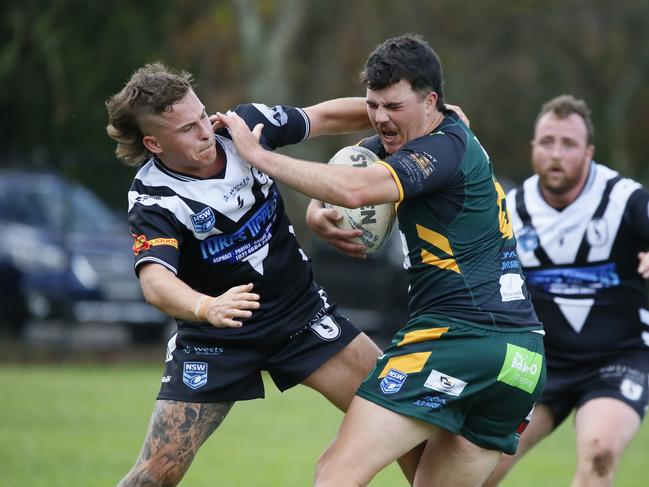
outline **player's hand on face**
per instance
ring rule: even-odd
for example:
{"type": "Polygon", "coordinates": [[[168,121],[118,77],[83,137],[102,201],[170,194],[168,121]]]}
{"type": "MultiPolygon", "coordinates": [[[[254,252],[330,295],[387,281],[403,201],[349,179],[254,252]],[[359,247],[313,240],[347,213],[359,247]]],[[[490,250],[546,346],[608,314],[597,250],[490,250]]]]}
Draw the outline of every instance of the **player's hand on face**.
{"type": "Polygon", "coordinates": [[[258,309],[260,305],[259,300],[259,295],[251,292],[254,284],[247,284],[234,287],[230,289],[223,294],[210,300],[206,310],[206,321],[218,328],[233,327],[242,327],[242,320],[252,317],[252,310],[258,309]]]}
{"type": "Polygon", "coordinates": [[[366,247],[352,239],[363,234],[361,230],[347,230],[339,228],[336,224],[342,217],[339,211],[333,208],[325,208],[321,202],[312,201],[308,207],[306,220],[309,227],[315,234],[349,256],[363,259],[367,257],[365,251],[366,247]]]}
{"type": "Polygon", "coordinates": [[[645,279],[649,279],[649,252],[641,252],[638,254],[639,264],[637,270],[640,275],[645,279]]]}
{"type": "Polygon", "coordinates": [[[225,114],[217,112],[216,117],[229,131],[238,153],[245,159],[253,163],[260,152],[264,150],[259,143],[260,136],[263,129],[263,124],[257,124],[251,132],[247,125],[239,115],[233,112],[229,112],[225,114]]]}
{"type": "Polygon", "coordinates": [[[446,103],[445,106],[449,109],[453,110],[459,117],[467,126],[470,126],[470,122],[468,118],[463,111],[459,106],[446,103]]]}

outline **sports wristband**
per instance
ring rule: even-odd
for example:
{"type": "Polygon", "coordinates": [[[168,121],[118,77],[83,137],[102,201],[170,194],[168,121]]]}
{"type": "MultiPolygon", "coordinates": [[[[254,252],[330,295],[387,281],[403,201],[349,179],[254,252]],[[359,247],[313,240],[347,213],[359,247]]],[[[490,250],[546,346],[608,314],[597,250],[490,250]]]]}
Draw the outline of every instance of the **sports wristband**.
{"type": "Polygon", "coordinates": [[[206,321],[208,308],[213,298],[209,296],[201,296],[196,303],[193,312],[196,318],[200,321],[206,321]]]}

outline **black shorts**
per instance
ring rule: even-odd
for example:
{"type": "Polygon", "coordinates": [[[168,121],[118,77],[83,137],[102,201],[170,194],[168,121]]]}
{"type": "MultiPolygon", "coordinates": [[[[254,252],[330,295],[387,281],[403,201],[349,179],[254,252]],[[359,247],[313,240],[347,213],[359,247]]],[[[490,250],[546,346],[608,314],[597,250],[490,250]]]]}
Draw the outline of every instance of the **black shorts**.
{"type": "Polygon", "coordinates": [[[239,328],[235,338],[225,341],[210,334],[208,326],[192,327],[181,326],[168,343],[161,388],[157,398],[187,402],[215,402],[245,400],[265,397],[261,372],[266,369],[279,389],[283,391],[300,383],[343,348],[360,333],[359,329],[335,311],[335,307],[321,308],[303,318],[302,323],[280,323],[270,328],[266,334],[245,334],[245,326],[239,328]]]}
{"type": "Polygon", "coordinates": [[[649,373],[649,351],[639,350],[624,353],[602,362],[568,368],[553,368],[548,360],[546,387],[538,403],[543,404],[551,409],[554,415],[556,428],[561,424],[574,408],[578,408],[591,399],[602,397],[615,398],[627,404],[635,410],[642,420],[649,403],[648,381],[649,373]]]}

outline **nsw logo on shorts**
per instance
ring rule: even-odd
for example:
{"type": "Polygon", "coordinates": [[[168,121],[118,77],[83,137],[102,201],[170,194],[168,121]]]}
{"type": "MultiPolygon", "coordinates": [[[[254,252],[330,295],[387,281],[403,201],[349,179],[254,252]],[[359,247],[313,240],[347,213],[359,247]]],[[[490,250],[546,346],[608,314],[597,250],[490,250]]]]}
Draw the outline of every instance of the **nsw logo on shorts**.
{"type": "Polygon", "coordinates": [[[341,334],[341,330],[339,325],[335,322],[331,316],[325,314],[321,319],[314,323],[309,325],[309,328],[317,335],[324,340],[328,341],[332,341],[337,339],[341,334]]]}
{"type": "Polygon", "coordinates": [[[208,364],[204,362],[199,362],[192,361],[188,362],[184,362],[183,369],[183,382],[192,389],[197,389],[204,386],[207,382],[208,376],[208,364]]]}
{"type": "Polygon", "coordinates": [[[390,394],[397,393],[401,388],[407,377],[407,374],[398,370],[394,369],[390,369],[387,374],[383,379],[380,384],[380,388],[384,394],[390,394]]]}

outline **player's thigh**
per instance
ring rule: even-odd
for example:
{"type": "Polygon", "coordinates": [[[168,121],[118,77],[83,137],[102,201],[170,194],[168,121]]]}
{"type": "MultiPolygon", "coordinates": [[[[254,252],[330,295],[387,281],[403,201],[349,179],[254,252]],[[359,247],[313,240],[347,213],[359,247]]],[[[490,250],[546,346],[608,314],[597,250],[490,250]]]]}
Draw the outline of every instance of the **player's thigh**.
{"type": "Polygon", "coordinates": [[[303,381],[304,384],[318,391],[344,412],[347,409],[353,398],[358,387],[374,366],[381,351],[367,335],[360,333],[347,346],[337,353],[303,381]]]}
{"type": "Polygon", "coordinates": [[[488,480],[484,482],[483,487],[497,486],[517,461],[544,438],[550,434],[554,428],[554,421],[553,414],[550,408],[541,404],[537,404],[534,408],[531,420],[526,428],[521,435],[515,455],[502,454],[496,467],[488,478],[488,480]]]}
{"type": "Polygon", "coordinates": [[[222,423],[232,406],[234,402],[195,403],[167,400],[157,400],[149,425],[140,461],[146,460],[154,463],[163,462],[167,468],[172,465],[176,465],[180,468],[186,468],[190,464],[199,448],[203,443],[218,427],[222,423]]]}
{"type": "Polygon", "coordinates": [[[358,396],[352,401],[334,441],[322,456],[318,466],[318,477],[320,481],[327,480],[326,485],[335,485],[332,480],[338,478],[348,481],[353,480],[364,486],[380,470],[441,430],[438,427],[410,417],[401,415],[358,396]]]}
{"type": "Polygon", "coordinates": [[[414,485],[416,487],[427,487],[449,485],[456,487],[467,487],[480,486],[492,471],[497,464],[501,455],[500,451],[486,449],[474,444],[462,436],[454,434],[446,430],[441,430],[438,435],[428,440],[417,469],[414,485]]]}
{"type": "Polygon", "coordinates": [[[607,397],[600,397],[589,400],[577,410],[575,420],[577,451],[578,456],[588,457],[606,452],[614,458],[618,459],[628,444],[637,432],[641,423],[641,418],[636,410],[629,405],[619,399],[607,397]]]}

